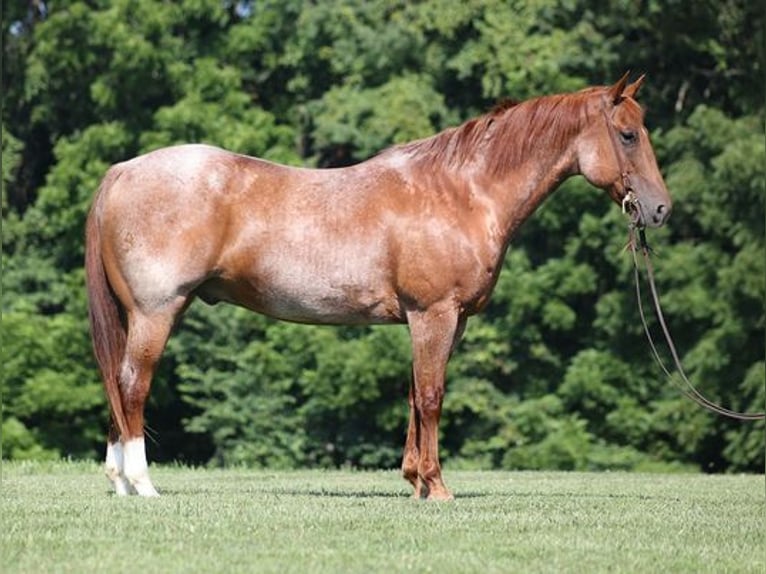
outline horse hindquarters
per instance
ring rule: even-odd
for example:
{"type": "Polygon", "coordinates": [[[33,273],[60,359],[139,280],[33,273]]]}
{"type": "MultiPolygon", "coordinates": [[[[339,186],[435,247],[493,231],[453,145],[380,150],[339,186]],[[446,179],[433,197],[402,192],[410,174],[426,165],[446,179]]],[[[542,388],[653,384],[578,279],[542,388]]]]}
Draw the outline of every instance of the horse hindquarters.
{"type": "MultiPolygon", "coordinates": [[[[118,495],[136,494],[156,497],[157,493],[149,478],[144,445],[144,407],[156,365],[163,350],[176,316],[186,302],[176,300],[163,308],[154,310],[149,314],[140,312],[124,292],[121,297],[110,281],[105,266],[100,210],[103,192],[114,179],[111,171],[102,183],[88,218],[86,230],[86,273],[91,331],[94,351],[101,373],[110,409],[111,423],[108,439],[105,466],[106,473],[118,495]]],[[[114,261],[110,261],[112,273],[118,273],[114,261]]]]}

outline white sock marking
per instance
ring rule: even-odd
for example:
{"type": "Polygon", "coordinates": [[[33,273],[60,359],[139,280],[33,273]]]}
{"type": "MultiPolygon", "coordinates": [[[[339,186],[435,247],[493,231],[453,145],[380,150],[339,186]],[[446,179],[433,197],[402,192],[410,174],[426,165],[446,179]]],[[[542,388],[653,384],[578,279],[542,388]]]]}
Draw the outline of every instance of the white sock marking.
{"type": "Polygon", "coordinates": [[[105,470],[107,478],[112,484],[117,495],[124,496],[131,493],[131,488],[124,475],[124,460],[122,444],[119,441],[114,443],[107,443],[107,448],[105,462],[105,470]]]}
{"type": "Polygon", "coordinates": [[[127,440],[123,445],[124,469],[124,475],[131,486],[139,496],[159,496],[151,482],[148,472],[148,467],[145,452],[144,437],[127,440]]]}

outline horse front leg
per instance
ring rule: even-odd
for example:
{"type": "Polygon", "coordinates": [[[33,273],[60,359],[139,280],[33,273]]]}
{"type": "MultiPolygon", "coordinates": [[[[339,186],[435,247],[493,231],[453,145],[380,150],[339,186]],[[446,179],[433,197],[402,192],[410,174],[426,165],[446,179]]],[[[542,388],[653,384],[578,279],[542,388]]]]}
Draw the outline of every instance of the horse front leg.
{"type": "Polygon", "coordinates": [[[442,478],[438,449],[438,428],[444,394],[446,367],[452,350],[465,322],[459,318],[457,306],[452,303],[439,306],[434,306],[424,311],[415,311],[408,313],[407,317],[412,339],[413,357],[413,382],[410,427],[413,432],[408,432],[408,440],[415,444],[404,455],[417,453],[417,478],[414,482],[416,497],[424,497],[430,500],[449,500],[453,498],[442,478]]]}
{"type": "Polygon", "coordinates": [[[402,473],[404,478],[411,483],[414,489],[413,497],[417,499],[421,498],[423,491],[423,486],[418,474],[419,456],[419,420],[418,411],[415,406],[414,371],[411,374],[408,397],[409,417],[407,435],[402,462],[402,473]]]}

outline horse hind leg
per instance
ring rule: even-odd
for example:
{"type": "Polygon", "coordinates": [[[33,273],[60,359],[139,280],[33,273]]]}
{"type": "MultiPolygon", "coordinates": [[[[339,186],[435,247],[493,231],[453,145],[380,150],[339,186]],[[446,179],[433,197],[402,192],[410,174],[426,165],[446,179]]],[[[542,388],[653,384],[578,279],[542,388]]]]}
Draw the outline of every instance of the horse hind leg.
{"type": "Polygon", "coordinates": [[[137,494],[141,496],[159,496],[149,476],[144,437],[144,408],[156,367],[166,343],[176,316],[176,311],[146,315],[138,312],[130,313],[128,319],[128,333],[125,354],[121,365],[120,382],[122,406],[128,428],[117,442],[110,442],[107,449],[107,469],[110,468],[110,452],[112,457],[112,468],[117,468],[117,477],[113,481],[117,494],[137,494]],[[120,457],[123,462],[120,469],[120,457]]]}
{"type": "Polygon", "coordinates": [[[119,434],[113,421],[110,426],[107,442],[105,462],[105,472],[117,495],[124,496],[132,493],[135,494],[135,490],[130,485],[124,474],[124,457],[122,444],[119,439],[119,434]]]}

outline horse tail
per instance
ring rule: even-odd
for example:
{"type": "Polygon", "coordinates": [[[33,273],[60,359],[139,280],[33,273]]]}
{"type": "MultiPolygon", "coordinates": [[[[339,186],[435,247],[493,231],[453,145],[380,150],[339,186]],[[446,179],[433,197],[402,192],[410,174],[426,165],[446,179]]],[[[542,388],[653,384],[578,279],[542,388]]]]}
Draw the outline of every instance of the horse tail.
{"type": "Polygon", "coordinates": [[[102,241],[99,217],[99,206],[103,192],[116,178],[113,171],[107,174],[99,187],[87,218],[86,229],[85,269],[88,298],[89,317],[93,349],[101,373],[113,423],[118,433],[123,437],[128,438],[128,427],[123,407],[122,396],[120,389],[120,367],[126,346],[127,332],[123,318],[123,309],[112,289],[106,274],[102,257],[102,241]]]}

